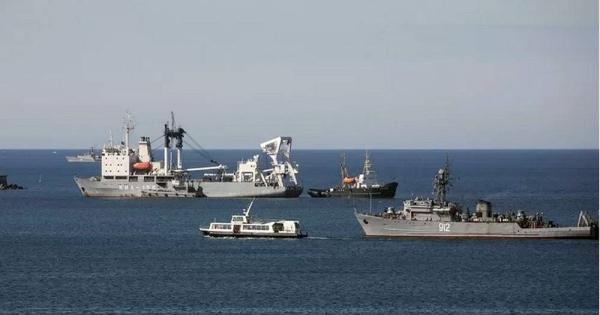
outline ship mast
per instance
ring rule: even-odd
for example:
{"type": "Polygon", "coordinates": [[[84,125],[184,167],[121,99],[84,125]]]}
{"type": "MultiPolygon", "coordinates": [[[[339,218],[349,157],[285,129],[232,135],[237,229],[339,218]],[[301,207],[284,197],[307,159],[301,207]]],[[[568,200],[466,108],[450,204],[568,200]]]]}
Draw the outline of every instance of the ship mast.
{"type": "MultiPolygon", "coordinates": [[[[129,154],[129,139],[130,131],[134,129],[135,125],[132,117],[128,110],[126,113],[127,117],[123,120],[125,120],[124,124],[125,134],[125,147],[127,151],[127,154],[129,154]]],[[[111,137],[112,139],[112,135],[111,133],[111,137]]]]}
{"type": "Polygon", "coordinates": [[[183,139],[185,131],[184,129],[180,127],[176,129],[175,126],[175,121],[174,114],[172,111],[171,114],[172,118],[171,123],[171,130],[166,122],[164,132],[165,141],[164,152],[164,156],[165,174],[168,174],[171,169],[171,165],[172,161],[169,163],[169,149],[171,148],[170,143],[173,138],[177,140],[175,146],[177,150],[177,162],[176,169],[181,171],[182,167],[182,155],[183,139]]]}
{"type": "Polygon", "coordinates": [[[435,177],[433,184],[434,192],[433,192],[436,196],[434,200],[436,204],[442,204],[446,202],[446,194],[450,185],[450,164],[448,154],[446,154],[446,158],[445,167],[439,170],[435,177]]]}
{"type": "Polygon", "coordinates": [[[172,120],[172,137],[176,138],[177,140],[176,146],[177,154],[177,169],[180,170],[182,169],[182,157],[183,139],[185,131],[181,128],[177,128],[177,130],[175,129],[176,127],[175,121],[174,114],[175,113],[171,112],[172,120]]]}
{"type": "Polygon", "coordinates": [[[108,143],[104,145],[104,148],[114,148],[113,138],[112,131],[113,130],[109,130],[109,136],[108,143]]]}
{"type": "Polygon", "coordinates": [[[370,171],[370,165],[371,167],[370,160],[370,156],[368,152],[369,151],[366,151],[365,156],[365,160],[363,170],[363,174],[366,176],[370,171]]]}
{"type": "Polygon", "coordinates": [[[348,174],[346,166],[346,158],[345,153],[341,155],[342,159],[341,170],[342,181],[343,180],[348,177],[348,174]]]}

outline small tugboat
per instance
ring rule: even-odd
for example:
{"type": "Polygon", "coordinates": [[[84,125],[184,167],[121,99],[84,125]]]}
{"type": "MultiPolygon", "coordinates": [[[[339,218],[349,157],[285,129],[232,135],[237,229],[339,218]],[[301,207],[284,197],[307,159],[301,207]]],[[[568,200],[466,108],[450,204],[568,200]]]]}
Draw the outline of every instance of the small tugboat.
{"type": "Polygon", "coordinates": [[[217,237],[259,238],[299,238],[306,237],[307,233],[300,231],[299,221],[283,220],[264,222],[252,218],[249,214],[255,198],[253,198],[247,209],[243,209],[243,215],[233,215],[230,222],[223,223],[219,222],[212,222],[208,228],[200,228],[204,236],[217,237]]]}
{"type": "Polygon", "coordinates": [[[371,170],[370,155],[366,153],[363,172],[356,177],[349,177],[345,161],[345,155],[342,155],[341,173],[342,177],[342,186],[333,187],[328,189],[309,189],[307,193],[312,197],[343,197],[364,198],[389,199],[394,198],[398,184],[397,182],[383,183],[378,183],[376,172],[371,170]]]}

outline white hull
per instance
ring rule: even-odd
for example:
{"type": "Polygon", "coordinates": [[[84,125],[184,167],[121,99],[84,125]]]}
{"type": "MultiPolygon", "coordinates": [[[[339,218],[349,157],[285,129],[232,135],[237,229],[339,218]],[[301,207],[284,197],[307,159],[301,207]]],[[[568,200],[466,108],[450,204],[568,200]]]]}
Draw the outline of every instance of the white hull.
{"type": "Polygon", "coordinates": [[[223,237],[246,238],[300,238],[308,236],[302,233],[287,233],[283,232],[275,233],[248,233],[242,232],[238,233],[217,231],[211,231],[207,229],[200,229],[205,236],[216,237],[223,237]]]}

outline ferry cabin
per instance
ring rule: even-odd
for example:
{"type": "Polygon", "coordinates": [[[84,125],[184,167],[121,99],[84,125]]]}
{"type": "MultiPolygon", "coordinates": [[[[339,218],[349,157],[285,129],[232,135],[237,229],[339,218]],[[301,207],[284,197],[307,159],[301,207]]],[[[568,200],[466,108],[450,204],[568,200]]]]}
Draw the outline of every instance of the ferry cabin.
{"type": "Polygon", "coordinates": [[[201,229],[204,235],[215,236],[246,237],[301,237],[305,235],[300,232],[299,221],[284,221],[262,222],[253,221],[251,217],[243,215],[233,215],[230,223],[225,223],[213,222],[208,229],[201,229]]]}
{"type": "Polygon", "coordinates": [[[211,223],[209,230],[215,233],[231,233],[254,234],[264,234],[287,233],[295,233],[299,230],[299,226],[298,222],[290,221],[283,221],[279,222],[259,223],[242,224],[228,223],[211,223]]]}
{"type": "Polygon", "coordinates": [[[238,233],[242,232],[245,233],[254,233],[258,234],[267,233],[277,233],[281,232],[288,233],[296,233],[299,229],[299,223],[296,221],[282,221],[262,223],[263,222],[253,222],[250,217],[243,215],[234,215],[232,218],[231,223],[211,223],[209,230],[238,233]]]}

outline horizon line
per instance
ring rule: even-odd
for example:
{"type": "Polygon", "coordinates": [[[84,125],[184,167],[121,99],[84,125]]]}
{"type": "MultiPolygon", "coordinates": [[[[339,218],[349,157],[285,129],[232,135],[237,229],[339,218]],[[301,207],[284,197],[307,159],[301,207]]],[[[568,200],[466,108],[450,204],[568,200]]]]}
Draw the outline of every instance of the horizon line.
{"type": "MultiPolygon", "coordinates": [[[[315,148],[296,148],[292,151],[312,150],[327,151],[352,150],[370,151],[393,150],[441,150],[439,151],[448,150],[600,150],[597,146],[596,148],[371,148],[367,149],[363,148],[329,148],[325,149],[315,148]]],[[[88,150],[89,148],[0,148],[0,150],[88,150]]],[[[257,150],[257,148],[204,148],[205,151],[212,150],[257,150]]],[[[195,151],[198,149],[188,148],[183,148],[183,151],[195,151]]],[[[152,149],[152,151],[160,150],[161,152],[165,148],[159,148],[157,149],[152,149]]],[[[103,148],[93,148],[96,150],[100,150],[103,148]]]]}

